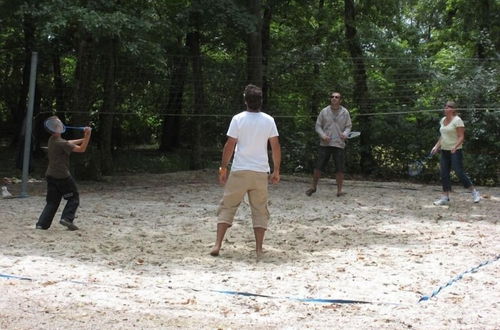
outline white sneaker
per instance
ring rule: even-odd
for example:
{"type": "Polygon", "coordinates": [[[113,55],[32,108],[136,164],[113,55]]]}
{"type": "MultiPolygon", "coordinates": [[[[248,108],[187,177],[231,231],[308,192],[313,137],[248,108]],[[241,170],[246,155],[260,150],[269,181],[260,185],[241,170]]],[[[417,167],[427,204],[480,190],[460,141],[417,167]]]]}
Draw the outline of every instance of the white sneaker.
{"type": "Polygon", "coordinates": [[[8,191],[6,186],[2,186],[1,188],[2,192],[2,198],[11,198],[12,196],[12,194],[8,191]]]}
{"type": "Polygon", "coordinates": [[[449,203],[449,198],[443,196],[439,199],[433,202],[435,203],[432,204],[437,205],[448,205],[449,203]]]}
{"type": "Polygon", "coordinates": [[[474,203],[478,203],[480,200],[481,199],[480,194],[477,190],[473,190],[475,191],[472,191],[472,198],[474,203]]]}

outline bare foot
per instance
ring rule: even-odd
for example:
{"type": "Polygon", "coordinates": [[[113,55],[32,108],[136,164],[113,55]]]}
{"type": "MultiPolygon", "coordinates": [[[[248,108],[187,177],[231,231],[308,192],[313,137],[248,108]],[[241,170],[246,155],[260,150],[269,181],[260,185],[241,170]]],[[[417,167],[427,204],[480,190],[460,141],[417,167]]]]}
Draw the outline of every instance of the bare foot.
{"type": "Polygon", "coordinates": [[[210,255],[216,257],[214,256],[219,256],[220,247],[216,246],[214,246],[214,247],[210,253],[210,255]]]}
{"type": "Polygon", "coordinates": [[[312,194],[316,192],[316,188],[312,188],[308,189],[305,193],[307,196],[311,196],[312,194]]]}

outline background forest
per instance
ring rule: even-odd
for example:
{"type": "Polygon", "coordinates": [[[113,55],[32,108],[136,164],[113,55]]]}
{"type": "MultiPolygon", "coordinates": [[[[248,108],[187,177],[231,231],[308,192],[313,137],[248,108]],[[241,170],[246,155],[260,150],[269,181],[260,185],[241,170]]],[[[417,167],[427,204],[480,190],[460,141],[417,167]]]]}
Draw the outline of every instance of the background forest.
{"type": "MultiPolygon", "coordinates": [[[[380,179],[399,179],[406,176],[407,164],[428,154],[438,137],[438,123],[445,101],[453,98],[460,106],[460,115],[466,123],[465,167],[477,184],[498,185],[500,173],[500,113],[499,102],[500,6],[497,0],[317,0],[309,1],[265,0],[30,0],[0,0],[0,142],[3,174],[16,166],[15,157],[24,141],[23,124],[25,118],[32,51],[38,52],[38,59],[33,130],[33,164],[44,160],[42,148],[48,137],[43,128],[43,120],[55,113],[69,125],[93,125],[91,152],[74,157],[73,172],[78,178],[95,179],[121,171],[150,171],[183,170],[217,166],[229,121],[233,115],[244,109],[242,90],[248,82],[264,88],[264,111],[276,118],[283,150],[283,173],[311,173],[319,139],[313,129],[316,116],[329,102],[329,93],[334,90],[344,94],[344,105],[350,110],[355,130],[362,131],[361,137],[348,144],[348,174],[380,179]]],[[[437,180],[437,156],[417,180],[437,180]]]]}

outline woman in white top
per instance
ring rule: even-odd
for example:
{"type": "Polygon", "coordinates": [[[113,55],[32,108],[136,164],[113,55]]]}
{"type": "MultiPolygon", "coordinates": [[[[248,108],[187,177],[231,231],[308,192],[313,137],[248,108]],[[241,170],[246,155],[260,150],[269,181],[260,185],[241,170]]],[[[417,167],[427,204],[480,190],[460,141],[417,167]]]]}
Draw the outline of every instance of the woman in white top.
{"type": "Polygon", "coordinates": [[[448,101],[445,106],[444,111],[444,116],[440,121],[440,138],[432,149],[431,155],[441,151],[440,166],[440,172],[443,190],[443,196],[434,202],[435,205],[449,205],[449,195],[451,188],[450,172],[453,169],[463,185],[463,186],[471,191],[473,202],[476,203],[480,201],[480,194],[474,187],[470,179],[465,173],[463,169],[463,158],[462,147],[464,140],[464,135],[465,129],[463,121],[456,113],[456,103],[452,101],[448,101]]]}

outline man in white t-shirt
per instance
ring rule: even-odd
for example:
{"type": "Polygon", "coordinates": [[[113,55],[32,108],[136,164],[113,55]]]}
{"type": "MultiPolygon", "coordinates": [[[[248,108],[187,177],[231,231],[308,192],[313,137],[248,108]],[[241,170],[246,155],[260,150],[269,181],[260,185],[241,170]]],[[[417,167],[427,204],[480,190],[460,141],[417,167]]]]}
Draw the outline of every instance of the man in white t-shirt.
{"type": "Polygon", "coordinates": [[[218,257],[227,228],[231,227],[238,207],[247,193],[252,212],[252,220],[256,244],[256,251],[258,258],[262,253],[262,246],[269,219],[269,213],[267,208],[268,192],[268,181],[276,185],[280,180],[280,174],[281,152],[276,124],[272,117],[260,111],[262,102],[262,90],[254,85],[247,85],[244,92],[244,98],[247,110],[235,115],[232,119],[227,134],[228,138],[223,150],[221,165],[219,169],[219,181],[221,185],[225,185],[224,194],[217,212],[218,218],[216,242],[210,254],[218,257]],[[269,176],[270,169],[268,157],[268,141],[272,150],[273,170],[269,176]],[[234,157],[229,178],[227,167],[234,152],[234,157]]]}

